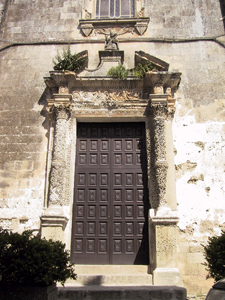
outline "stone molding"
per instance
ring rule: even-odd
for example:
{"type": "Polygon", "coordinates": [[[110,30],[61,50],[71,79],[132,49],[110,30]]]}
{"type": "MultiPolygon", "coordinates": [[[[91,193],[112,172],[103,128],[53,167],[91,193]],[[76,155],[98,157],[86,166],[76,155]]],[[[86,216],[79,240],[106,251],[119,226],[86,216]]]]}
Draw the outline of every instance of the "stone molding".
{"type": "Polygon", "coordinates": [[[119,34],[124,34],[128,32],[129,32],[133,33],[131,28],[136,29],[136,30],[139,35],[143,35],[146,30],[147,30],[150,18],[148,17],[141,17],[137,18],[126,18],[120,19],[122,18],[104,19],[83,19],[79,20],[79,27],[83,35],[86,37],[90,36],[90,35],[94,29],[96,35],[97,34],[103,34],[102,30],[108,29],[116,31],[119,31],[119,34]]]}
{"type": "Polygon", "coordinates": [[[61,227],[63,231],[64,230],[68,222],[68,218],[64,216],[48,215],[45,215],[41,216],[41,226],[44,227],[61,227]]]}

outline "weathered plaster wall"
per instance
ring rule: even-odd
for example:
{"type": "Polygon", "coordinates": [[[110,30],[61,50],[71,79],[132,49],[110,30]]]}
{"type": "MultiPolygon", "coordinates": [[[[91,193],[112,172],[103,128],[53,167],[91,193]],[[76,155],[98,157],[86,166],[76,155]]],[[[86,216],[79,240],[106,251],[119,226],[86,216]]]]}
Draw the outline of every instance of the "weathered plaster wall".
{"type": "MultiPolygon", "coordinates": [[[[46,1],[42,0],[37,1],[19,0],[10,1],[2,0],[0,9],[5,11],[3,13],[5,19],[2,38],[8,41],[15,42],[57,40],[71,40],[83,37],[78,28],[79,19],[82,17],[83,0],[59,0],[55,1],[51,0],[46,1]],[[6,8],[2,8],[4,5],[6,8]]],[[[184,2],[177,0],[161,1],[145,0],[145,16],[150,17],[150,23],[148,29],[144,35],[145,37],[160,38],[180,38],[209,37],[223,35],[224,33],[223,23],[221,19],[220,5],[219,1],[208,0],[203,2],[202,0],[196,1],[188,0],[184,2]]]]}
{"type": "MultiPolygon", "coordinates": [[[[213,41],[191,41],[171,43],[142,38],[172,38],[214,37],[224,34],[220,11],[219,1],[187,1],[181,3],[177,0],[160,2],[148,0],[146,4],[146,12],[151,18],[147,32],[142,37],[134,35],[120,37],[120,50],[124,50],[126,67],[132,68],[134,64],[134,51],[141,50],[170,63],[169,71],[182,71],[182,78],[179,89],[176,94],[177,108],[173,124],[177,198],[180,221],[178,225],[179,231],[179,266],[189,293],[206,293],[212,281],[206,281],[201,244],[206,243],[208,236],[219,233],[221,229],[225,229],[224,217],[225,209],[224,173],[225,121],[225,79],[224,75],[225,59],[224,47],[213,41]]],[[[39,229],[39,219],[44,210],[45,202],[45,179],[49,129],[47,116],[44,109],[48,95],[43,79],[53,67],[52,60],[57,53],[67,48],[67,45],[53,44],[56,40],[66,41],[73,40],[71,47],[72,53],[88,49],[89,57],[89,68],[96,67],[98,63],[98,51],[104,49],[104,36],[83,37],[77,28],[82,8],[82,1],[29,1],[15,0],[13,1],[0,1],[0,9],[4,11],[1,29],[1,48],[12,42],[42,42],[38,45],[20,45],[3,49],[0,53],[0,148],[0,164],[1,168],[0,175],[0,226],[19,231],[26,229],[39,229]]],[[[71,217],[69,208],[65,206],[65,216],[71,217]]],[[[70,243],[69,229],[66,233],[66,242],[70,243]]]]}

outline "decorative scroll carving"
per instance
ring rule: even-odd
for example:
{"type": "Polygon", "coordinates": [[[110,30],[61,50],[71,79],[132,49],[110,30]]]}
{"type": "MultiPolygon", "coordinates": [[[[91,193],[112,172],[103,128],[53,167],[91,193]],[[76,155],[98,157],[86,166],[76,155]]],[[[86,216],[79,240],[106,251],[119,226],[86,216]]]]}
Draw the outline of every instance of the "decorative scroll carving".
{"type": "Polygon", "coordinates": [[[136,91],[115,91],[111,92],[107,91],[98,91],[90,92],[78,91],[74,91],[73,94],[73,98],[75,102],[75,104],[82,105],[85,103],[83,102],[87,102],[90,104],[92,103],[96,105],[101,105],[105,106],[105,104],[110,103],[110,101],[118,102],[127,101],[125,100],[140,99],[141,97],[141,93],[136,91]]]}
{"type": "Polygon", "coordinates": [[[118,35],[116,36],[123,35],[129,33],[133,34],[134,32],[134,28],[132,27],[123,27],[125,28],[118,27],[115,27],[111,28],[105,28],[95,29],[94,31],[95,35],[102,34],[106,36],[111,34],[109,33],[112,32],[112,31],[118,35]]]}

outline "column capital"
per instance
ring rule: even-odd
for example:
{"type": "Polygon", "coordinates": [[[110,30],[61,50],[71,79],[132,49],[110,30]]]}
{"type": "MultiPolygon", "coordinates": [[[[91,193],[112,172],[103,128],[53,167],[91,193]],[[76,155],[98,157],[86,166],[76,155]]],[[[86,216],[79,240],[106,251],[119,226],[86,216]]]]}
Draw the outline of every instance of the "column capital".
{"type": "Polygon", "coordinates": [[[47,109],[48,112],[50,116],[54,116],[57,119],[67,119],[70,117],[72,100],[72,95],[70,94],[53,94],[53,99],[47,99],[48,104],[47,109]]]}
{"type": "Polygon", "coordinates": [[[148,109],[147,110],[148,115],[152,115],[154,118],[158,117],[162,117],[165,119],[173,119],[175,111],[175,101],[177,101],[168,94],[150,94],[149,97],[148,109]]]}

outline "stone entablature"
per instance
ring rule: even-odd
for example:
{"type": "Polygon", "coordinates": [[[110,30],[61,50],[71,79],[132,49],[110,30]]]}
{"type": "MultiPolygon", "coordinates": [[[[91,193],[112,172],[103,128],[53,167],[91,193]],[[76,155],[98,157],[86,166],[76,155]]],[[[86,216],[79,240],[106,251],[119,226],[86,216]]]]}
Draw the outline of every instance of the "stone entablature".
{"type": "Polygon", "coordinates": [[[122,90],[130,90],[136,92],[141,93],[141,98],[147,99],[149,94],[165,94],[167,91],[171,94],[168,96],[172,96],[178,87],[180,80],[181,72],[155,71],[151,71],[147,73],[145,79],[138,79],[133,76],[128,77],[126,80],[114,79],[111,77],[106,75],[102,76],[79,76],[75,73],[71,73],[67,74],[60,71],[50,71],[50,77],[45,77],[45,82],[47,86],[51,89],[52,93],[65,93],[61,90],[67,88],[68,94],[72,94],[75,90],[82,91],[115,90],[115,91],[122,90]]]}

